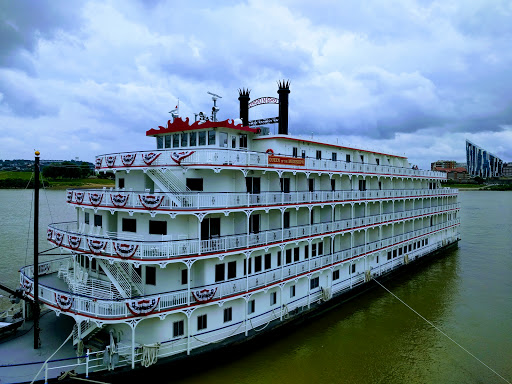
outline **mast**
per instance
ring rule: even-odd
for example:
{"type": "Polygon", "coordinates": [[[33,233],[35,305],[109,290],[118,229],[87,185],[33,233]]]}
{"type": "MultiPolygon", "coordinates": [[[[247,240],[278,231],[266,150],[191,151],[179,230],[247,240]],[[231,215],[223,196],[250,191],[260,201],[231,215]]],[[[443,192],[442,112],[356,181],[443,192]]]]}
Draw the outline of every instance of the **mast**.
{"type": "Polygon", "coordinates": [[[39,312],[39,303],[38,272],[38,231],[39,209],[39,158],[40,152],[36,150],[35,154],[34,173],[35,173],[34,178],[35,178],[34,185],[34,227],[33,231],[34,241],[34,295],[33,311],[34,321],[34,349],[38,349],[40,345],[39,312]]]}

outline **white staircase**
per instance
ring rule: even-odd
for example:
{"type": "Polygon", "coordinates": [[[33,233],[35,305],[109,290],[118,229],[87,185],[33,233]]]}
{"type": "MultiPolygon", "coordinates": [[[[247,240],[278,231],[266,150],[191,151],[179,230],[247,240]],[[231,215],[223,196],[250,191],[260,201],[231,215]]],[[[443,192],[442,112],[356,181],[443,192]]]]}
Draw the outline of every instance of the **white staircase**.
{"type": "Polygon", "coordinates": [[[126,298],[143,295],[142,283],[140,277],[129,263],[121,262],[111,264],[102,260],[98,260],[98,264],[103,270],[122,296],[126,298]]]}
{"type": "Polygon", "coordinates": [[[147,173],[154,182],[161,190],[171,192],[167,195],[171,201],[175,206],[179,207],[183,206],[182,199],[178,194],[185,192],[190,192],[190,190],[172,171],[168,170],[164,172],[159,169],[150,169],[147,173]]]}
{"type": "Polygon", "coordinates": [[[79,325],[75,323],[73,327],[73,345],[76,345],[79,341],[84,339],[89,336],[90,337],[91,337],[95,334],[100,331],[102,327],[98,327],[93,321],[82,321],[80,324],[80,336],[78,330],[79,325]]]}

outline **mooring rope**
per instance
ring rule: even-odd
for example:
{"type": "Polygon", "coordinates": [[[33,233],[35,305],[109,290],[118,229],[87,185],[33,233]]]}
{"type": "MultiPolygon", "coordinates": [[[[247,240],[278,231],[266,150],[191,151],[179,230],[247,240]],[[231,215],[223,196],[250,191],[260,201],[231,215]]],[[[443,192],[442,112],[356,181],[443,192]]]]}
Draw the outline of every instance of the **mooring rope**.
{"type": "Polygon", "coordinates": [[[439,332],[455,344],[460,348],[471,356],[503,380],[508,384],[512,384],[512,383],[505,378],[489,366],[460,344],[440,329],[430,321],[423,316],[406,303],[396,295],[378,281],[375,279],[373,279],[376,283],[393,296],[408,308],[439,332]]]}

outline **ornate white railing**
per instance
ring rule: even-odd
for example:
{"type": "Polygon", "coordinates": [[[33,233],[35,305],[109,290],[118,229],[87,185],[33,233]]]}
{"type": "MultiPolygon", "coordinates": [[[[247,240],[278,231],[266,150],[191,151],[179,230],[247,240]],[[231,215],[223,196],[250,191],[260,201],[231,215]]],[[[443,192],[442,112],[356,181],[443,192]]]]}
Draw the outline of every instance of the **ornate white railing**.
{"type": "Polygon", "coordinates": [[[170,210],[202,210],[216,208],[235,208],[303,204],[307,203],[318,204],[336,202],[369,201],[375,201],[391,199],[454,196],[458,193],[458,189],[442,188],[444,189],[382,190],[352,191],[322,191],[310,192],[306,191],[285,193],[279,192],[264,192],[257,194],[230,192],[221,193],[195,192],[178,193],[170,192],[157,192],[151,193],[140,191],[134,191],[106,189],[68,189],[67,194],[67,202],[72,205],[108,209],[118,209],[155,211],[170,210]],[[148,195],[157,203],[153,205],[143,204],[147,199],[148,195]]]}
{"type": "Polygon", "coordinates": [[[446,173],[427,170],[419,170],[383,165],[356,163],[348,163],[344,161],[334,161],[327,159],[306,158],[304,166],[276,164],[268,164],[269,154],[265,153],[228,149],[213,149],[191,148],[189,156],[181,160],[179,165],[172,157],[174,153],[184,151],[166,150],[142,151],[101,155],[96,157],[96,171],[106,171],[125,170],[158,167],[162,168],[184,166],[229,167],[235,166],[240,167],[290,169],[302,169],[310,171],[318,171],[363,174],[372,174],[384,176],[405,177],[416,177],[446,180],[446,173]],[[129,156],[131,162],[123,162],[123,157],[129,156]],[[152,159],[146,162],[145,159],[152,159]]]}
{"type": "Polygon", "coordinates": [[[115,232],[109,235],[87,234],[77,230],[75,222],[51,224],[48,227],[48,240],[55,244],[69,249],[75,252],[91,253],[104,256],[110,256],[127,259],[152,260],[163,260],[183,256],[225,251],[224,252],[237,250],[249,247],[263,246],[284,241],[313,236],[319,237],[334,233],[365,227],[376,226],[394,221],[400,221],[448,212],[460,209],[460,203],[447,205],[385,214],[306,225],[262,231],[258,233],[228,235],[207,240],[201,240],[197,238],[181,240],[168,236],[166,241],[147,241],[116,237],[115,232]]]}
{"type": "MultiPolygon", "coordinates": [[[[116,319],[137,316],[128,308],[141,301],[155,303],[152,313],[157,313],[167,311],[179,307],[198,304],[192,292],[199,290],[210,289],[216,293],[209,300],[219,299],[263,287],[304,274],[322,269],[338,263],[398,246],[406,246],[408,241],[419,241],[425,236],[459,225],[461,220],[455,219],[423,229],[410,232],[380,240],[350,249],[340,251],[327,255],[321,255],[302,261],[281,266],[275,269],[229,281],[205,286],[194,287],[189,295],[187,290],[181,290],[134,298],[119,300],[108,300],[66,292],[40,284],[40,300],[45,303],[57,309],[74,312],[102,319],[116,319]]],[[[21,268],[20,283],[26,294],[33,295],[33,265],[21,268]]],[[[58,260],[39,264],[40,275],[53,273],[57,272],[62,261],[58,260]]]]}

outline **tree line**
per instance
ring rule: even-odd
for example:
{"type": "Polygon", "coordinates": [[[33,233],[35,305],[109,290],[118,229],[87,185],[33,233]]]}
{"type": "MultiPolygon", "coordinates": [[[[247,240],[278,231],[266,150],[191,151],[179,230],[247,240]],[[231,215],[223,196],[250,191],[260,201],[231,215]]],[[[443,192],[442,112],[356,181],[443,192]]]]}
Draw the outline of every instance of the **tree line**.
{"type": "Polygon", "coordinates": [[[94,171],[90,168],[89,164],[84,162],[80,163],[76,163],[65,161],[60,163],[52,163],[43,167],[42,170],[43,177],[49,179],[79,179],[86,178],[92,175],[94,171]]]}

